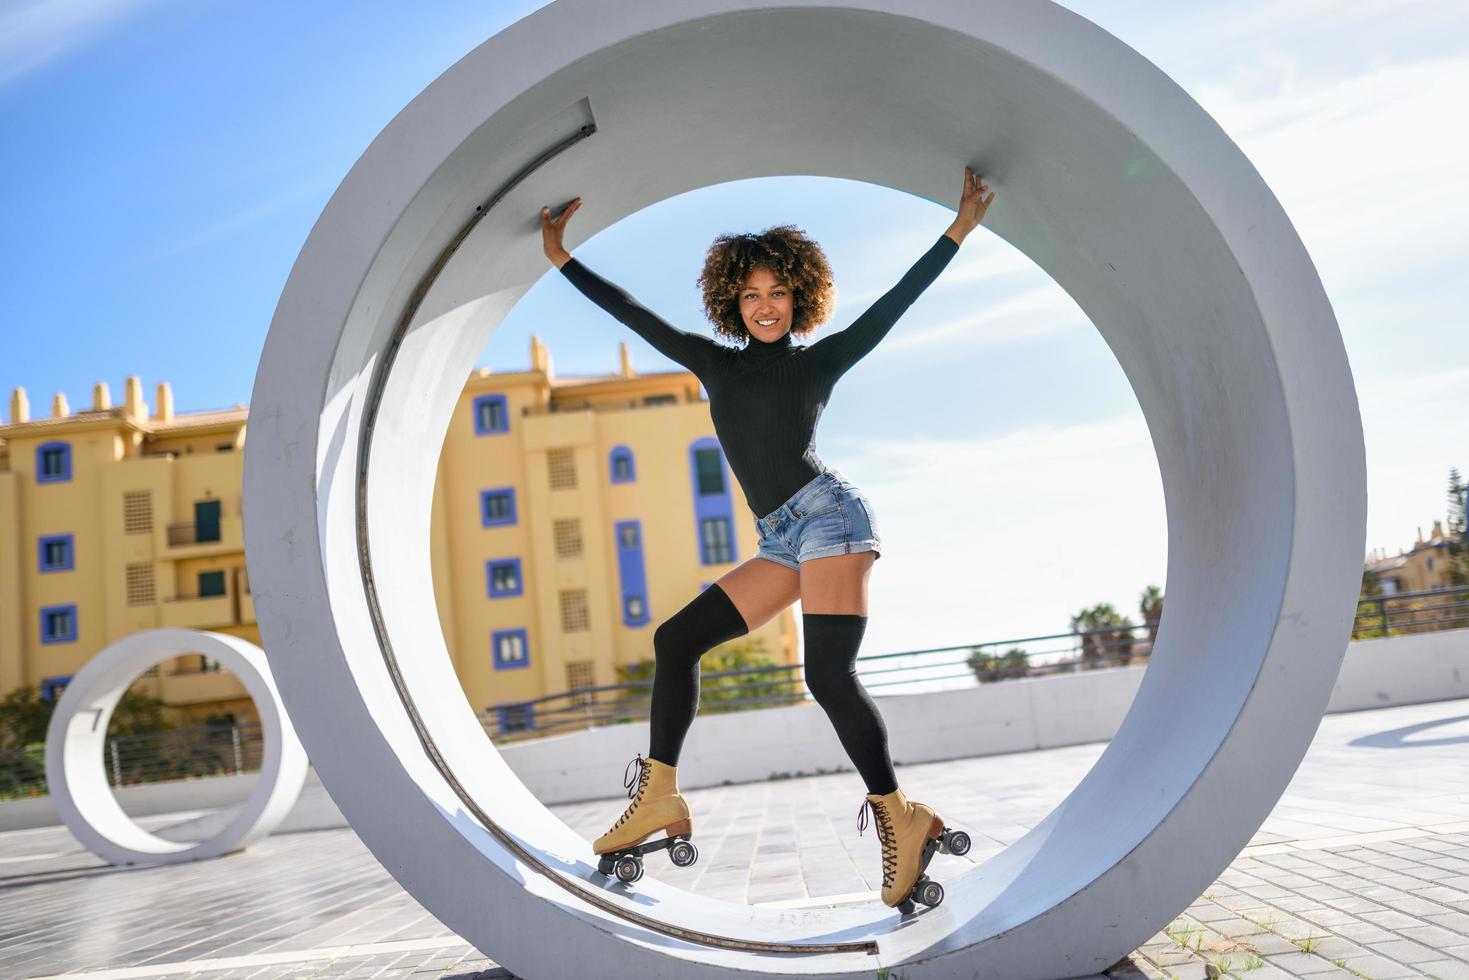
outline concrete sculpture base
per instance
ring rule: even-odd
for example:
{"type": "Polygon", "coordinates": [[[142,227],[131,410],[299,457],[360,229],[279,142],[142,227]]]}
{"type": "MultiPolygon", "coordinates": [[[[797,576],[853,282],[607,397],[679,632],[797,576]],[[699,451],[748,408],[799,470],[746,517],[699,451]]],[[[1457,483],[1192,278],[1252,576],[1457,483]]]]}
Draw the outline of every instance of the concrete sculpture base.
{"type": "Polygon", "coordinates": [[[1101,971],[1148,938],[1205,888],[1249,839],[1286,787],[1318,724],[1348,639],[1364,550],[1365,466],[1359,411],[1339,331],[1311,261],[1278,201],[1226,133],[1164,73],[1096,25],[1046,0],[616,3],[558,0],[496,35],[447,71],[390,122],[339,186],[303,247],[276,310],[253,394],[245,502],[249,566],[268,654],[321,778],[364,842],[424,907],[514,972],[528,976],[867,976],[897,966],[905,977],[1069,978],[1101,971]],[[701,186],[763,175],[826,175],[881,184],[953,206],[966,162],[999,190],[985,227],[1024,252],[1077,300],[1120,360],[1151,430],[1165,487],[1169,531],[1168,606],[1151,665],[1122,727],[1091,773],[1030,834],[947,886],[945,904],[903,922],[885,906],[797,911],[738,906],[697,897],[646,877],[630,889],[597,876],[589,844],[548,813],[503,764],[459,690],[437,619],[429,562],[429,517],[437,454],[464,376],[501,319],[549,267],[540,250],[538,209],[585,194],[569,248],[638,209],[701,186]]]}
{"type": "Polygon", "coordinates": [[[230,635],[170,628],[138,632],[110,645],[94,656],[68,683],[48,726],[45,760],[49,790],[62,821],[84,845],[112,864],[170,863],[210,858],[241,849],[275,828],[294,806],[306,778],[308,759],[285,714],[263,652],[252,643],[230,635]],[[254,702],[261,721],[264,746],[262,764],[254,789],[229,824],[213,837],[195,844],[172,842],[143,830],[121,809],[108,784],[103,766],[103,749],[109,719],[121,696],[143,672],[168,658],[197,652],[217,661],[241,680],[254,702]]]}

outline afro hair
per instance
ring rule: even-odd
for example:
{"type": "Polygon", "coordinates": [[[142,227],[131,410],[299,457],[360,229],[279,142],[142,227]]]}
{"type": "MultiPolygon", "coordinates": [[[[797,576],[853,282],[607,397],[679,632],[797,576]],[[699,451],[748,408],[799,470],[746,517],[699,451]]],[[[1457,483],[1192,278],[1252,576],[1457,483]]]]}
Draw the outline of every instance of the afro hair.
{"type": "Polygon", "coordinates": [[[808,335],[830,319],[833,311],[836,289],[829,263],[821,247],[793,225],[779,225],[768,228],[759,234],[724,234],[717,237],[708,249],[703,269],[697,281],[702,293],[704,310],[717,335],[740,341],[751,337],[739,311],[739,296],[749,275],[758,268],[764,267],[792,289],[793,321],[790,332],[793,338],[808,335]]]}

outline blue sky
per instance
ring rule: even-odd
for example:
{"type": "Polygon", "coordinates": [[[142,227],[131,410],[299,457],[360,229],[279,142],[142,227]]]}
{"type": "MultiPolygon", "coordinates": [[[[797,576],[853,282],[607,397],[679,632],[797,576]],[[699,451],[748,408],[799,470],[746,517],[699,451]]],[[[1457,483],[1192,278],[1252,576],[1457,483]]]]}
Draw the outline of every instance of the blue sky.
{"type": "MultiPolygon", "coordinates": [[[[260,348],[288,269],[328,196],[373,137],[425,85],[488,36],[541,5],[535,2],[313,3],[201,0],[11,0],[0,9],[0,204],[6,217],[0,386],[25,386],[38,414],[58,390],[85,407],[93,381],[172,380],[181,411],[247,402],[260,348]]],[[[1135,615],[1138,592],[1164,580],[1167,550],[1161,484],[1140,411],[1119,366],[1074,303],[1023,256],[981,228],[876,352],[844,378],[822,422],[819,451],[872,497],[888,550],[874,572],[867,652],[1060,631],[1078,608],[1104,599],[1135,615]],[[915,396],[875,417],[894,385],[915,396]]],[[[1469,90],[1469,6],[1455,0],[1237,0],[1183,5],[1072,0],[1064,5],[1104,26],[1171,74],[1235,139],[1275,190],[1315,259],[1339,319],[1362,399],[1369,471],[1368,547],[1397,551],[1444,514],[1447,468],[1469,469],[1469,354],[1461,289],[1469,261],[1469,137],[1447,123],[1469,90]]],[[[845,326],[948,226],[950,210],[888,189],[819,178],[778,178],[712,187],[647,208],[579,247],[577,256],[686,329],[703,329],[694,282],[703,250],[715,234],[793,221],[822,243],[836,268],[841,299],[832,327],[845,326]],[[658,264],[628,262],[637,253],[661,256],[658,264]]],[[[561,375],[612,372],[620,339],[643,371],[674,367],[551,275],[533,288],[487,347],[481,362],[503,370],[526,365],[529,333],[543,336],[561,375]]]]}

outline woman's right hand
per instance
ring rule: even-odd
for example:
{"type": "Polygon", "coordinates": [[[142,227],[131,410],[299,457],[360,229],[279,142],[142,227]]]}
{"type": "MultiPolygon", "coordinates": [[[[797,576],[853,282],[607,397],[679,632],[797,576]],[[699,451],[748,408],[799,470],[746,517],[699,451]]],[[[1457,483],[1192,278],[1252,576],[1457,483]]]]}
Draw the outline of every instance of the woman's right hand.
{"type": "Polygon", "coordinates": [[[577,197],[561,211],[558,217],[552,220],[549,207],[543,207],[541,213],[543,241],[543,250],[547,258],[559,269],[572,257],[562,244],[565,225],[570,216],[579,208],[582,199],[577,197]]]}

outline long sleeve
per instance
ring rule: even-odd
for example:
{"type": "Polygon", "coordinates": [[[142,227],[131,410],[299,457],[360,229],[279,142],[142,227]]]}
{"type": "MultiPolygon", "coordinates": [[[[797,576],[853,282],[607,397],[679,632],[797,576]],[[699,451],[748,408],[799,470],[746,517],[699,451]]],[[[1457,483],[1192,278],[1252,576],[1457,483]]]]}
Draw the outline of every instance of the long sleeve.
{"type": "Polygon", "coordinates": [[[578,290],[611,315],[632,329],[657,350],[702,378],[706,370],[723,348],[711,338],[676,328],[645,307],[622,288],[600,276],[573,257],[561,266],[561,272],[578,290]]]}
{"type": "Polygon", "coordinates": [[[829,377],[837,378],[873,349],[888,332],[906,310],[938,276],[959,248],[959,244],[945,233],[904,275],[895,286],[877,300],[847,328],[829,335],[812,345],[810,350],[829,377]]]}

